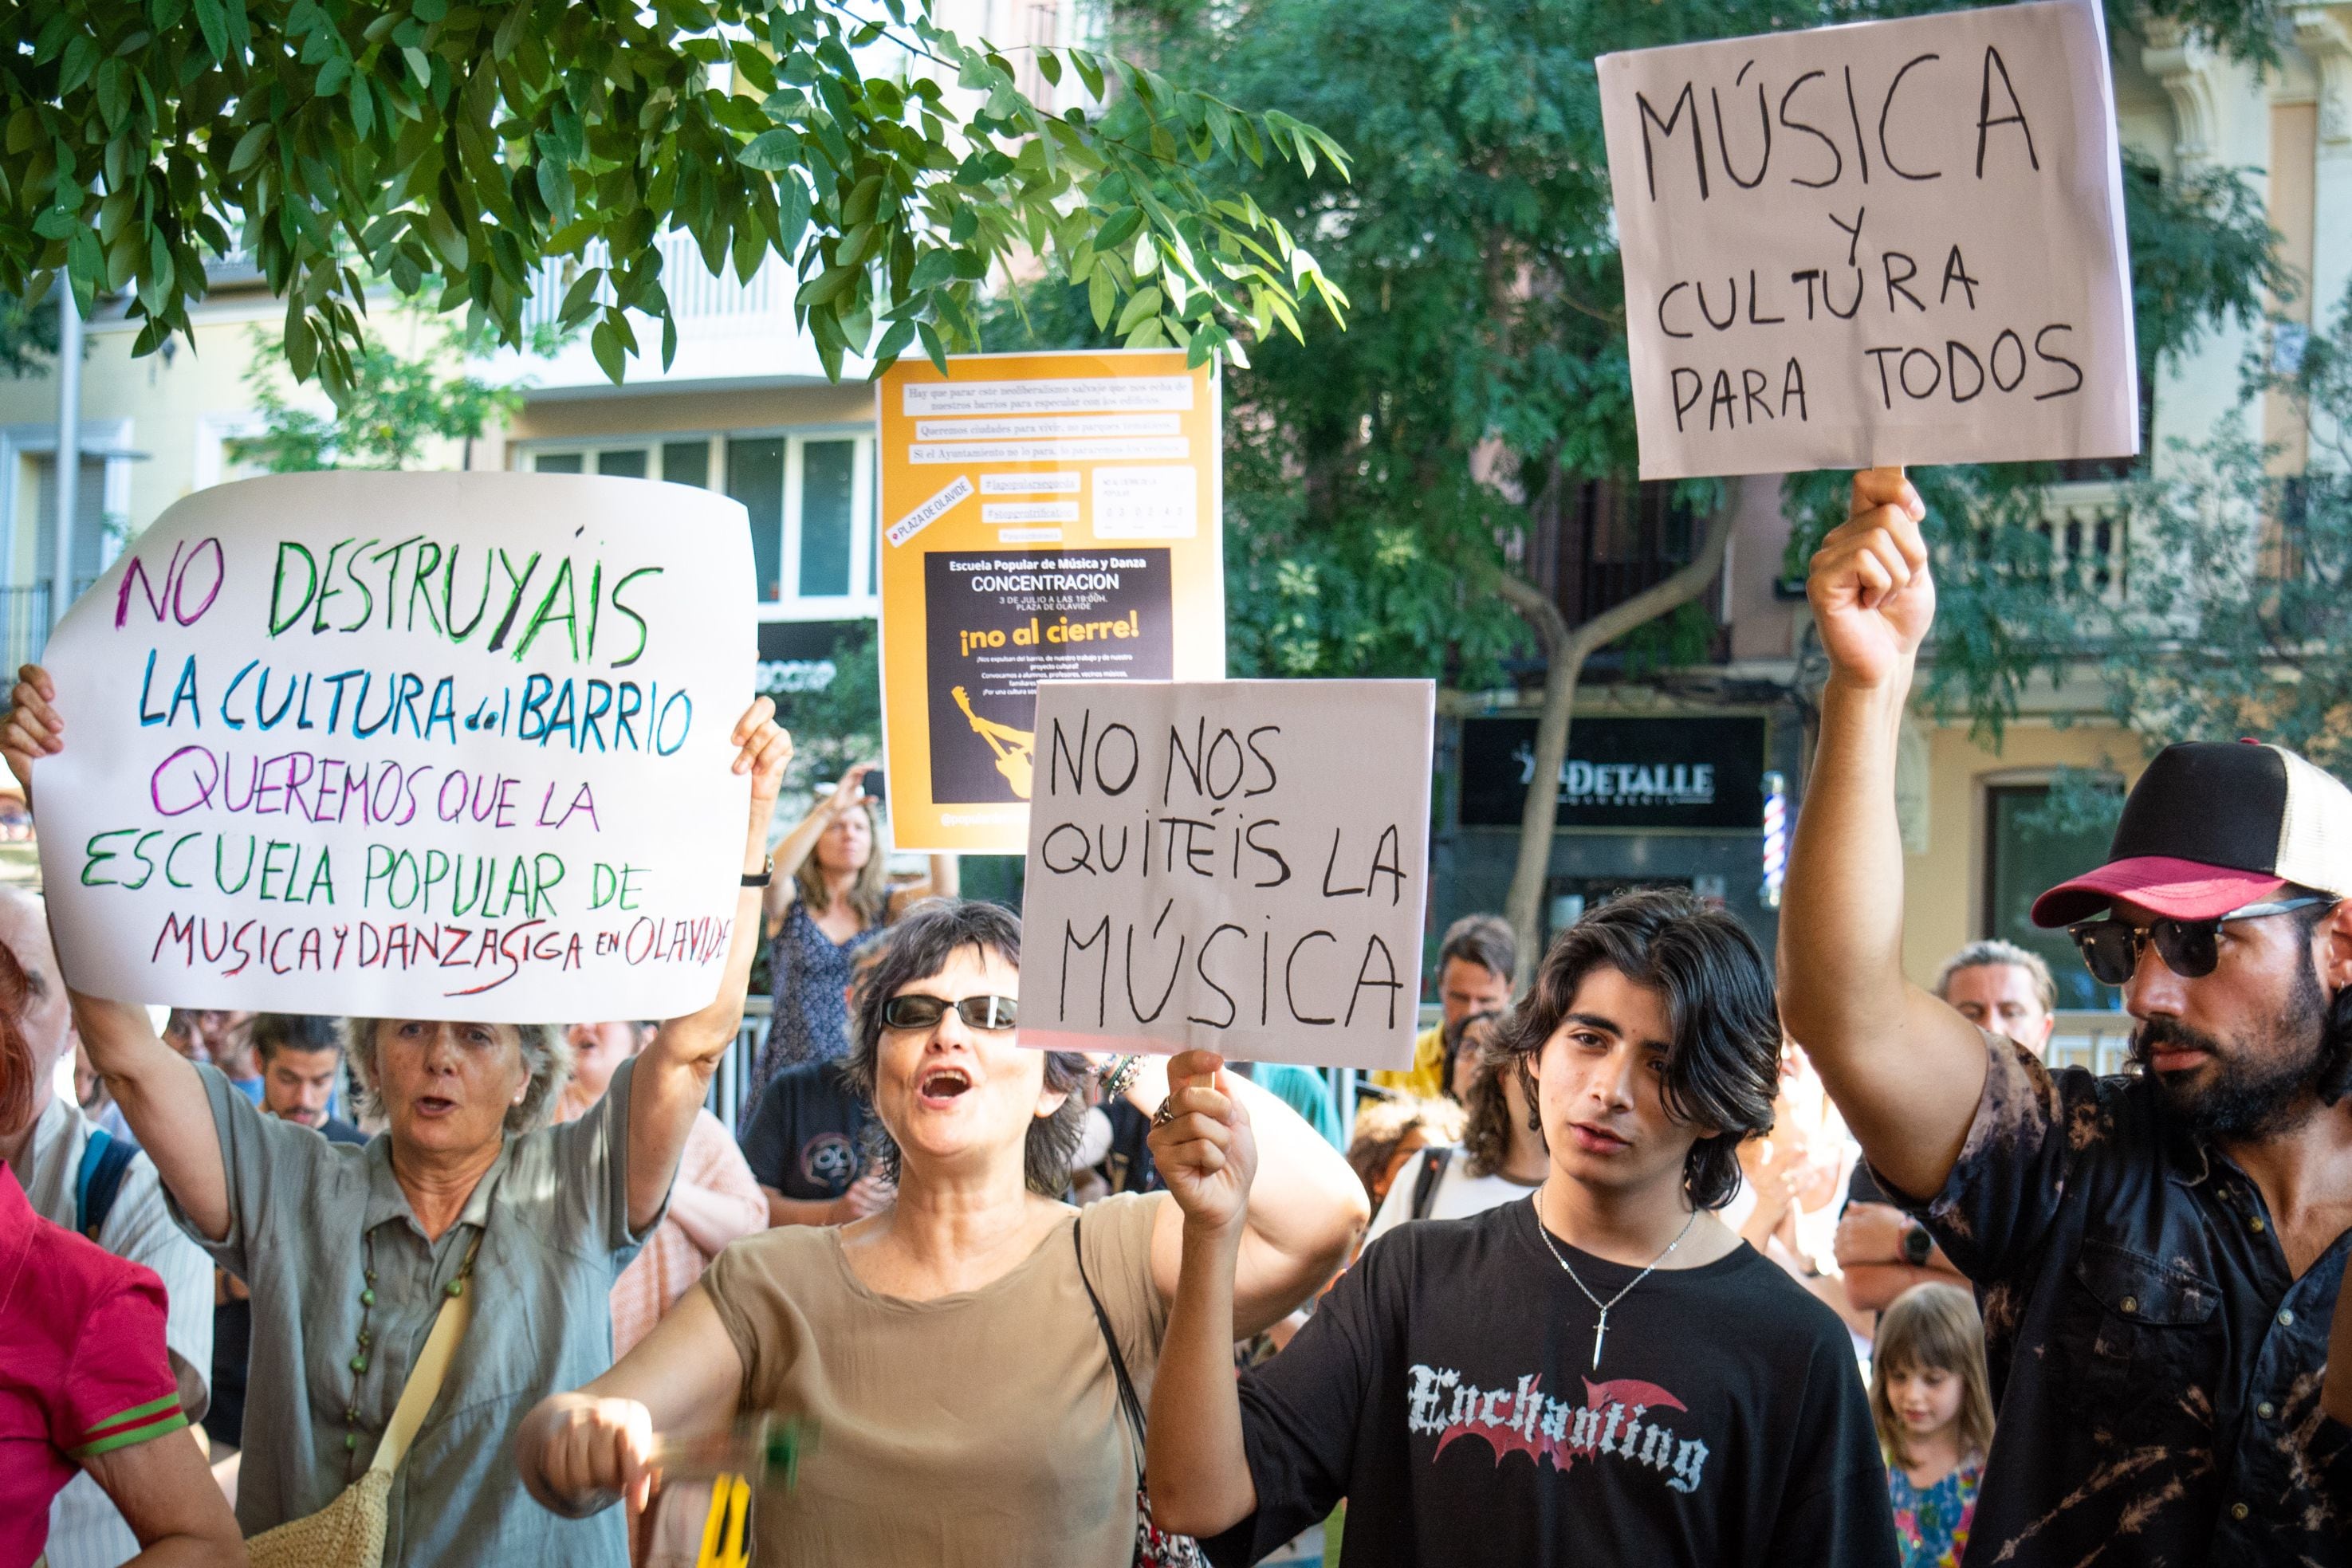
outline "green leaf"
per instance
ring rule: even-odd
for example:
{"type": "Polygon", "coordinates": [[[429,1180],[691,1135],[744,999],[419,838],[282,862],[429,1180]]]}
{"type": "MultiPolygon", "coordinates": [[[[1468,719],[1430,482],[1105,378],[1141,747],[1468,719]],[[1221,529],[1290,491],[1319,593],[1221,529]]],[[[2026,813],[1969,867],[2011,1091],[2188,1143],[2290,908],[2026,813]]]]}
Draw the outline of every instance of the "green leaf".
{"type": "Polygon", "coordinates": [[[1097,252],[1108,253],[1118,249],[1141,227],[1145,216],[1139,207],[1127,207],[1115,214],[1106,222],[1094,238],[1097,252]]]}
{"type": "Polygon", "coordinates": [[[956,257],[952,251],[941,248],[935,248],[927,251],[919,257],[906,285],[906,291],[910,294],[922,292],[951,279],[956,276],[956,257]]]}
{"type": "Polygon", "coordinates": [[[1157,287],[1146,287],[1133,296],[1120,313],[1115,331],[1123,336],[1129,334],[1139,321],[1154,317],[1160,308],[1163,297],[1157,287]]]}
{"type": "Polygon", "coordinates": [[[1107,269],[1098,267],[1095,270],[1087,286],[1089,301],[1094,321],[1097,330],[1108,329],[1116,296],[1114,287],[1107,269]]]}
{"type": "Polygon", "coordinates": [[[600,321],[591,332],[591,350],[598,364],[614,384],[618,385],[624,382],[625,363],[620,342],[609,321],[600,321]]]}
{"type": "Polygon", "coordinates": [[[737,153],[737,161],[747,168],[771,172],[790,170],[798,167],[803,160],[802,142],[798,133],[787,129],[774,129],[761,133],[737,153]]]}
{"type": "Polygon", "coordinates": [[[1105,88],[1105,78],[1098,60],[1089,52],[1073,49],[1067,52],[1090,96],[1098,101],[1103,99],[1105,88]]]}
{"type": "Polygon", "coordinates": [[[340,94],[350,79],[352,73],[350,60],[340,54],[329,59],[320,71],[313,88],[319,97],[331,97],[340,94]]]}
{"type": "Polygon", "coordinates": [[[932,326],[927,322],[918,322],[918,335],[929,361],[944,375],[949,373],[948,357],[945,346],[932,326]]]}

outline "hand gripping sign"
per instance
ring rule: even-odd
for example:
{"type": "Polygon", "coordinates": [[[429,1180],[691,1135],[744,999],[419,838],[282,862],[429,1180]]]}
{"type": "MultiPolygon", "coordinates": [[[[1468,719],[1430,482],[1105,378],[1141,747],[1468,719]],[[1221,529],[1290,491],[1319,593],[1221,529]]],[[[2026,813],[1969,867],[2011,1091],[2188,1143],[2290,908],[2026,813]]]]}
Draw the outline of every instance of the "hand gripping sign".
{"type": "Polygon", "coordinates": [[[2078,0],[2037,3],[1603,56],[1598,68],[1622,255],[1643,478],[1669,478],[1898,464],[2126,456],[2138,451],[2137,366],[2112,88],[2100,10],[2078,0]]]}
{"type": "Polygon", "coordinates": [[[1202,1046],[1237,1059],[1395,1069],[1411,1065],[1427,900],[1427,844],[1433,700],[1429,681],[1047,682],[1037,689],[1037,765],[1025,882],[1021,1043],[1046,1049],[1171,1051],[1202,1046]]]}
{"type": "Polygon", "coordinates": [[[189,1006],[517,1021],[677,1016],[709,1004],[722,971],[737,902],[748,783],[730,772],[730,727],[749,700],[755,654],[749,535],[740,505],[683,486],[549,475],[348,473],[277,476],[209,489],[180,501],[128,548],[60,623],[47,650],[68,745],[35,768],[36,812],[46,889],[71,984],[116,999],[189,1006]]]}

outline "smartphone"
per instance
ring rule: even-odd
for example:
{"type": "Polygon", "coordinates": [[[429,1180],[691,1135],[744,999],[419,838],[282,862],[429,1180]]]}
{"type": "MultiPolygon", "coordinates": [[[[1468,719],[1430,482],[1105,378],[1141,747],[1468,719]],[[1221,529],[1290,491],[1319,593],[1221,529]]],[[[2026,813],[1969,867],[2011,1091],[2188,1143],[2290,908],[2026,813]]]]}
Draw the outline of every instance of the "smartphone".
{"type": "Polygon", "coordinates": [[[869,769],[862,778],[862,793],[866,799],[879,803],[885,800],[885,778],[882,769],[869,769]]]}

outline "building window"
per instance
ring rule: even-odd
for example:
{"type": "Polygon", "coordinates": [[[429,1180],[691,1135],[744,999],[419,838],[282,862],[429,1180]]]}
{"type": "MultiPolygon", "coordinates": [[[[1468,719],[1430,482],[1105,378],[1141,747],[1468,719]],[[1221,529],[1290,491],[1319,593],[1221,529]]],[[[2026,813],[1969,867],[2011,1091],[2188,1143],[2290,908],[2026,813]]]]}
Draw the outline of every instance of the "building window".
{"type": "Polygon", "coordinates": [[[2061,1009],[2114,1009],[2121,1007],[2121,992],[2093,980],[2063,930],[2043,930],[2032,924],[2032,903],[2043,890],[2105,861],[2111,831],[2101,825],[2076,826],[2048,821],[2049,787],[2041,783],[1988,787],[1981,936],[2009,941],[2041,955],[2052,967],[2061,1009]]]}
{"type": "Polygon", "coordinates": [[[876,575],[874,437],[869,428],[853,427],[804,432],[730,434],[723,436],[544,444],[528,448],[523,461],[534,472],[647,478],[709,488],[716,472],[726,495],[743,505],[750,517],[758,596],[766,619],[817,619],[871,613],[876,575]]]}

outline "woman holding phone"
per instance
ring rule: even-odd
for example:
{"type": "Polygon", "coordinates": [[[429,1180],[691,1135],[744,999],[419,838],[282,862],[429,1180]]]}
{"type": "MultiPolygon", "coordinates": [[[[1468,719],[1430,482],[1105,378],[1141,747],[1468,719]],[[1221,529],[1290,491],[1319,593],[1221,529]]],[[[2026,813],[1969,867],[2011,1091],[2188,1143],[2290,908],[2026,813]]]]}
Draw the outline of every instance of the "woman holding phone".
{"type": "Polygon", "coordinates": [[[850,768],[831,791],[821,791],[808,812],[774,847],[774,873],[764,903],[773,1000],[771,1023],[741,1113],[748,1121],[767,1084],[782,1068],[807,1061],[838,1060],[848,1051],[846,996],[857,952],[911,904],[926,896],[956,896],[960,887],[954,856],[933,855],[929,879],[892,888],[887,881],[887,850],[874,807],[880,798],[880,774],[873,763],[850,768]]]}

